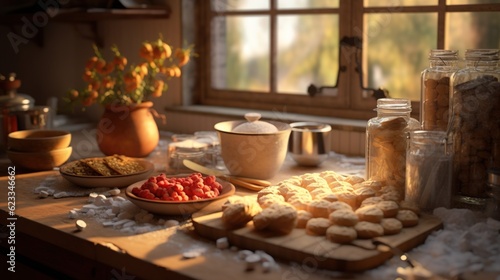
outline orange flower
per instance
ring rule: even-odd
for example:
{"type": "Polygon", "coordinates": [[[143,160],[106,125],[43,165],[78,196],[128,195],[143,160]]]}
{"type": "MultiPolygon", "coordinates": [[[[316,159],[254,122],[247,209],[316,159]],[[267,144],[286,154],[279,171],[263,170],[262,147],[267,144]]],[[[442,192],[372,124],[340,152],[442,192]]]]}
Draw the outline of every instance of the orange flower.
{"type": "Polygon", "coordinates": [[[115,56],[113,62],[116,68],[120,70],[124,70],[126,65],[127,65],[127,58],[122,56],[115,56]]]}
{"type": "Polygon", "coordinates": [[[153,59],[153,48],[151,44],[149,43],[143,43],[140,49],[139,54],[140,56],[148,61],[152,61],[153,59]]]}
{"type": "Polygon", "coordinates": [[[98,61],[98,58],[95,56],[94,56],[90,58],[87,62],[85,66],[85,68],[89,70],[93,70],[97,61],[98,61]]]}
{"type": "Polygon", "coordinates": [[[155,80],[154,83],[154,90],[152,94],[153,97],[160,97],[162,95],[164,87],[164,81],[160,80],[155,80]]]}
{"type": "Polygon", "coordinates": [[[190,59],[190,55],[191,49],[184,50],[180,48],[177,48],[175,52],[175,57],[177,58],[179,67],[183,66],[188,63],[190,59]]]}
{"type": "Polygon", "coordinates": [[[89,83],[92,82],[93,78],[92,80],[92,76],[93,76],[91,71],[90,70],[86,70],[83,75],[82,78],[85,82],[89,83]]]}
{"type": "Polygon", "coordinates": [[[167,44],[159,40],[158,43],[153,46],[153,55],[154,59],[165,59],[170,57],[172,53],[171,47],[167,44]]]}

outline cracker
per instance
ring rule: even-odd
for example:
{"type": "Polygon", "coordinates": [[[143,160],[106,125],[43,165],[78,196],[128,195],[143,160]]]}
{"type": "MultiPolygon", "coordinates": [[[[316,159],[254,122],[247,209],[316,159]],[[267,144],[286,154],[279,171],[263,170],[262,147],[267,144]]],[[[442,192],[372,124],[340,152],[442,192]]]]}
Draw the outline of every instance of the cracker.
{"type": "Polygon", "coordinates": [[[62,171],[69,174],[81,176],[100,176],[100,174],[95,171],[82,161],[76,161],[66,166],[65,166],[62,171]]]}
{"type": "Polygon", "coordinates": [[[101,158],[91,158],[87,159],[82,159],[81,161],[86,164],[96,172],[103,176],[105,176],[118,175],[119,173],[112,169],[107,165],[105,163],[103,159],[101,158]]]}
{"type": "Polygon", "coordinates": [[[136,173],[144,170],[143,166],[142,166],[137,162],[129,158],[124,156],[115,155],[113,156],[109,156],[104,158],[104,161],[108,167],[112,169],[119,174],[124,175],[126,175],[136,173]]]}

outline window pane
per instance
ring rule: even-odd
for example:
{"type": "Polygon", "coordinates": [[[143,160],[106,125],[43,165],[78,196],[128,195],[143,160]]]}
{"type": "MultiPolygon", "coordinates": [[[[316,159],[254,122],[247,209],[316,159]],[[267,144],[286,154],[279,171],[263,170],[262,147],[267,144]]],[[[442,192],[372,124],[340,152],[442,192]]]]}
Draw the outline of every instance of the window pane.
{"type": "Polygon", "coordinates": [[[212,26],[212,87],[220,89],[250,90],[261,91],[269,91],[270,36],[269,17],[265,16],[229,16],[213,18],[212,26]]]}
{"type": "Polygon", "coordinates": [[[288,0],[278,0],[277,4],[279,9],[296,9],[319,8],[338,8],[339,6],[339,0],[292,0],[294,1],[288,0]]]}
{"type": "Polygon", "coordinates": [[[438,4],[438,0],[364,0],[364,6],[367,7],[392,7],[394,8],[400,6],[413,6],[432,5],[436,5],[438,4]]]}
{"type": "Polygon", "coordinates": [[[447,15],[446,44],[447,48],[451,48],[459,50],[462,56],[466,49],[481,48],[500,48],[500,18],[498,12],[479,12],[477,13],[450,13],[447,15]]]}
{"type": "Polygon", "coordinates": [[[368,86],[374,88],[384,88],[388,90],[391,97],[409,98],[414,101],[420,100],[420,72],[429,66],[427,57],[429,50],[437,47],[437,15],[427,13],[411,14],[413,13],[397,14],[390,14],[369,14],[364,16],[367,27],[363,40],[366,59],[363,69],[364,79],[368,86]]]}
{"type": "Polygon", "coordinates": [[[447,4],[450,5],[454,5],[471,4],[483,4],[496,3],[500,3],[500,0],[447,0],[447,4]]]}
{"type": "Polygon", "coordinates": [[[294,15],[292,16],[279,16],[277,23],[278,28],[277,91],[283,93],[298,93],[307,94],[307,87],[312,83],[318,86],[324,85],[333,86],[336,82],[338,70],[338,54],[339,48],[338,15],[294,15]],[[321,25],[323,28],[316,28],[321,25]]]}
{"type": "Polygon", "coordinates": [[[267,10],[270,8],[269,5],[270,0],[211,0],[212,6],[213,11],[232,11],[253,10],[267,10]]]}

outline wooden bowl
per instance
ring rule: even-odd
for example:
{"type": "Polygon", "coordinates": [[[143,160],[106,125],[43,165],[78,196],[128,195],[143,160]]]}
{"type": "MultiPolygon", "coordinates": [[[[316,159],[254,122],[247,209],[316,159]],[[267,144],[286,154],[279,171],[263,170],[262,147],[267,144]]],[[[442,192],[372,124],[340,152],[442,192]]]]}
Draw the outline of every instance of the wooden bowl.
{"type": "Polygon", "coordinates": [[[20,131],[12,132],[8,135],[8,149],[12,151],[25,152],[46,152],[58,149],[66,148],[70,145],[71,139],[71,133],[67,131],[61,130],[47,130],[43,129],[41,130],[24,130],[20,131]]]}
{"type": "Polygon", "coordinates": [[[65,148],[42,152],[22,152],[10,150],[7,150],[7,155],[14,165],[19,168],[33,170],[35,171],[50,170],[63,164],[69,159],[72,153],[72,146],[65,148]]]}

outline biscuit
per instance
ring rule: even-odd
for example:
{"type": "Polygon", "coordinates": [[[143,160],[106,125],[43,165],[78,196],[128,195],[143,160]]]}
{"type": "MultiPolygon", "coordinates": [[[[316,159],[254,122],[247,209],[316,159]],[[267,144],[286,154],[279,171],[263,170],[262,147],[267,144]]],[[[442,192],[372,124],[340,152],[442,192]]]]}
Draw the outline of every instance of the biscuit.
{"type": "Polygon", "coordinates": [[[311,197],[315,199],[318,199],[318,197],[323,196],[329,194],[333,194],[331,190],[328,188],[329,189],[321,188],[316,188],[318,189],[311,190],[310,193],[311,197]]]}
{"type": "Polygon", "coordinates": [[[373,223],[378,223],[382,220],[383,216],[384,218],[383,211],[380,209],[375,205],[367,205],[369,206],[364,206],[360,208],[358,208],[355,212],[358,217],[360,221],[365,221],[373,223]]]}
{"type": "Polygon", "coordinates": [[[363,186],[365,187],[360,187],[356,189],[353,191],[356,196],[356,201],[358,207],[366,198],[373,197],[376,195],[376,192],[372,189],[369,187],[363,186]]]}
{"type": "Polygon", "coordinates": [[[298,187],[294,189],[289,189],[284,196],[285,200],[286,201],[287,201],[293,196],[302,196],[302,197],[311,199],[312,198],[310,193],[305,189],[303,188],[298,187]]]}
{"type": "Polygon", "coordinates": [[[373,223],[365,221],[359,221],[354,227],[357,233],[358,238],[364,239],[368,239],[376,237],[381,236],[384,234],[384,230],[382,226],[381,225],[377,223],[373,223]]]}
{"type": "Polygon", "coordinates": [[[331,202],[324,200],[313,200],[308,204],[307,211],[311,213],[315,218],[320,217],[328,219],[329,213],[330,213],[329,208],[329,204],[330,206],[331,202]]]}
{"type": "Polygon", "coordinates": [[[323,186],[328,187],[328,182],[327,184],[326,180],[319,176],[319,174],[307,173],[301,176],[302,180],[301,185],[304,189],[305,188],[309,185],[313,183],[316,183],[320,185],[325,185],[323,186]]]}
{"type": "Polygon", "coordinates": [[[398,219],[394,218],[384,218],[380,223],[384,230],[384,235],[392,235],[397,234],[402,231],[403,226],[401,222],[398,219]]]}
{"type": "Polygon", "coordinates": [[[345,209],[352,210],[354,209],[348,204],[344,202],[340,201],[334,201],[336,202],[331,202],[328,207],[329,213],[331,213],[341,209],[345,209]]]}
{"type": "Polygon", "coordinates": [[[239,228],[245,226],[255,215],[261,211],[261,208],[258,203],[252,200],[248,199],[242,199],[235,203],[231,203],[225,206],[222,215],[221,219],[225,226],[229,228],[239,228]]]}
{"type": "Polygon", "coordinates": [[[419,221],[419,219],[418,217],[413,211],[409,210],[399,210],[396,216],[396,220],[397,219],[402,223],[403,227],[412,227],[417,225],[419,221]]]}
{"type": "Polygon", "coordinates": [[[295,227],[297,223],[297,212],[294,207],[286,203],[275,203],[260,212],[253,217],[253,223],[256,230],[267,230],[279,234],[287,234],[291,232],[295,227]]]}
{"type": "Polygon", "coordinates": [[[317,189],[321,189],[326,190],[330,192],[332,192],[331,191],[328,185],[323,183],[314,182],[304,187],[307,191],[311,192],[317,189]]]}
{"type": "Polygon", "coordinates": [[[402,210],[409,210],[414,212],[415,214],[420,215],[420,209],[416,202],[404,200],[399,202],[399,208],[402,210]]]}
{"type": "Polygon", "coordinates": [[[327,183],[330,187],[330,184],[335,183],[333,182],[343,181],[345,180],[345,176],[338,173],[334,171],[328,170],[326,171],[324,171],[320,172],[319,176],[326,180],[327,183]]]}
{"type": "Polygon", "coordinates": [[[341,226],[337,225],[331,225],[326,231],[326,238],[331,241],[337,243],[344,244],[349,243],[353,241],[357,238],[357,234],[356,230],[352,227],[341,226]]]}
{"type": "Polygon", "coordinates": [[[349,191],[345,191],[337,193],[336,194],[338,198],[338,201],[340,201],[344,202],[348,204],[354,209],[358,208],[357,207],[357,197],[353,192],[349,191]]]}
{"type": "Polygon", "coordinates": [[[353,185],[364,182],[366,180],[363,177],[355,175],[350,175],[346,177],[344,181],[350,183],[352,185],[353,185]]]}
{"type": "Polygon", "coordinates": [[[297,222],[296,227],[299,228],[305,228],[308,221],[312,218],[312,214],[305,210],[297,210],[297,222]]]}
{"type": "Polygon", "coordinates": [[[375,196],[373,197],[371,197],[367,198],[361,202],[360,207],[371,205],[375,205],[382,201],[384,201],[381,197],[375,196]]]}
{"type": "Polygon", "coordinates": [[[279,186],[273,185],[271,186],[266,187],[261,190],[257,192],[257,199],[268,194],[276,194],[281,195],[281,194],[279,190],[279,186]]]}
{"type": "Polygon", "coordinates": [[[357,223],[359,219],[355,212],[349,209],[340,209],[338,210],[333,212],[329,215],[329,219],[331,220],[333,224],[343,226],[353,226],[357,223]]]}
{"type": "Polygon", "coordinates": [[[317,199],[326,200],[330,202],[334,202],[339,200],[338,199],[337,195],[336,195],[332,193],[328,193],[321,195],[315,198],[317,199]]]}
{"type": "Polygon", "coordinates": [[[306,233],[310,235],[315,235],[322,236],[326,234],[326,230],[332,225],[330,220],[325,218],[312,218],[307,221],[306,226],[306,233]]]}
{"type": "Polygon", "coordinates": [[[298,196],[293,196],[286,202],[288,203],[293,206],[294,206],[296,210],[307,210],[308,208],[308,204],[311,202],[311,198],[309,197],[300,196],[296,195],[298,196]]]}
{"type": "Polygon", "coordinates": [[[376,204],[376,207],[382,210],[384,218],[391,218],[396,216],[398,212],[399,208],[399,206],[396,202],[388,200],[389,201],[382,201],[376,204]]]}
{"type": "Polygon", "coordinates": [[[271,194],[264,195],[257,199],[258,204],[263,208],[263,209],[268,207],[275,203],[284,203],[285,201],[284,197],[278,194],[274,194],[270,193],[271,194]]]}

